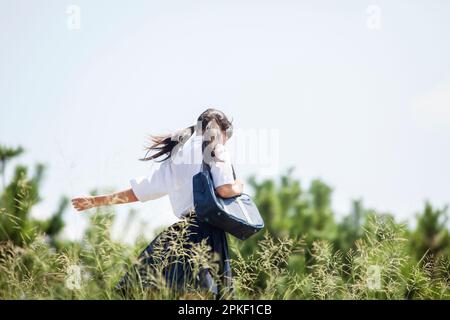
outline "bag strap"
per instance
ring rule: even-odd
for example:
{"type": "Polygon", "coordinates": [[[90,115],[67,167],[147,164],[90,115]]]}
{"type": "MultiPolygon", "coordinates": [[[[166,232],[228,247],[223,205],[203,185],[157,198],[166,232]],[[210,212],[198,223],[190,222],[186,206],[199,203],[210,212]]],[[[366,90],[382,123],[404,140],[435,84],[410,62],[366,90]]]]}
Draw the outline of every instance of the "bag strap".
{"type": "MultiPolygon", "coordinates": [[[[209,165],[203,160],[202,161],[201,171],[206,171],[204,172],[208,171],[210,174],[211,170],[211,169],[209,165]]],[[[234,180],[236,180],[236,175],[235,170],[233,164],[231,164],[233,176],[234,180]]]]}
{"type": "MultiPolygon", "coordinates": [[[[205,146],[202,143],[202,162],[201,171],[208,171],[209,173],[211,172],[210,167],[204,160],[203,155],[205,146]]],[[[233,176],[233,179],[236,180],[236,176],[233,164],[231,164],[233,176]]]]}

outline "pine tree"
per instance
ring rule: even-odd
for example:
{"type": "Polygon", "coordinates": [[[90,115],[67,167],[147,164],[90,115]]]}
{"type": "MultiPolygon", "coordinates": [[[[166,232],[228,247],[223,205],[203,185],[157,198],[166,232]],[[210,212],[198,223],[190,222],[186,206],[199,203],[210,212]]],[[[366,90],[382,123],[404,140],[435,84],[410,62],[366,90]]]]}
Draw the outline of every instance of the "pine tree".
{"type": "Polygon", "coordinates": [[[10,241],[15,244],[21,246],[32,241],[36,234],[41,233],[45,233],[50,239],[52,244],[56,245],[56,237],[63,228],[64,224],[62,216],[68,204],[68,199],[62,197],[58,210],[47,220],[42,221],[31,218],[32,207],[39,203],[41,199],[39,193],[40,187],[43,179],[45,167],[42,163],[35,166],[33,175],[30,178],[29,169],[25,166],[20,164],[16,166],[10,182],[6,184],[5,171],[7,162],[23,153],[22,147],[14,148],[9,148],[0,146],[1,173],[4,186],[0,196],[0,241],[10,241]]]}

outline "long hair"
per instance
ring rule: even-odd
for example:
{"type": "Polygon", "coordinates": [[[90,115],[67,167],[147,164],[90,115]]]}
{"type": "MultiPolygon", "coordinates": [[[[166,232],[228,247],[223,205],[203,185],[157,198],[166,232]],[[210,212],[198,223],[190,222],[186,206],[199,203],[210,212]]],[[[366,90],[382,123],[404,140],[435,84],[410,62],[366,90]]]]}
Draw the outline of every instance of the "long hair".
{"type": "MultiPolygon", "coordinates": [[[[150,135],[150,144],[145,147],[146,153],[144,157],[138,160],[145,161],[154,160],[161,162],[171,157],[173,149],[178,145],[187,141],[194,133],[196,129],[195,124],[184,129],[169,134],[161,135],[150,135]]],[[[228,136],[231,136],[232,128],[232,124],[231,122],[222,111],[212,108],[208,108],[197,118],[197,127],[201,127],[201,134],[205,133],[206,130],[213,132],[217,132],[213,129],[219,129],[226,132],[228,136]]],[[[212,156],[214,157],[213,151],[214,147],[217,143],[217,134],[212,134],[203,140],[203,151],[207,145],[212,145],[212,156]]]]}

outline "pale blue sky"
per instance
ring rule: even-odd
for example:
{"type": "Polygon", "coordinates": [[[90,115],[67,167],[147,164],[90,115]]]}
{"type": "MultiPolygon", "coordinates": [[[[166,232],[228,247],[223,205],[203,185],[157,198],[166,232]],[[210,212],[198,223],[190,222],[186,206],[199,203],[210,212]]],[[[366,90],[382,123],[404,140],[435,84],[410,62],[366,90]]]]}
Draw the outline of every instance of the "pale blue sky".
{"type": "MultiPolygon", "coordinates": [[[[218,106],[233,118],[238,129],[272,129],[279,132],[279,168],[296,166],[295,174],[305,187],[314,177],[321,177],[334,188],[333,205],[339,215],[347,213],[351,199],[362,197],[366,206],[395,213],[401,219],[412,218],[427,198],[440,207],[450,201],[450,1],[440,1],[163,1],[10,1],[0,0],[0,143],[25,146],[27,153],[19,160],[29,165],[39,161],[49,165],[42,193],[44,200],[36,209],[35,215],[43,217],[55,209],[60,195],[79,196],[96,187],[129,188],[129,178],[146,173],[150,164],[137,161],[143,154],[142,148],[146,134],[164,132],[190,125],[206,106],[218,106]],[[69,30],[67,8],[71,3],[81,8],[80,30],[69,30]],[[380,30],[367,28],[369,4],[380,9],[380,30]]],[[[141,218],[149,223],[145,230],[175,221],[166,198],[154,202],[122,206],[118,213],[123,219],[129,207],[139,209],[141,218]]],[[[79,235],[85,223],[84,217],[71,209],[67,214],[67,235],[73,238],[79,235]]],[[[240,175],[260,174],[262,168],[254,165],[237,164],[240,175]]]]}

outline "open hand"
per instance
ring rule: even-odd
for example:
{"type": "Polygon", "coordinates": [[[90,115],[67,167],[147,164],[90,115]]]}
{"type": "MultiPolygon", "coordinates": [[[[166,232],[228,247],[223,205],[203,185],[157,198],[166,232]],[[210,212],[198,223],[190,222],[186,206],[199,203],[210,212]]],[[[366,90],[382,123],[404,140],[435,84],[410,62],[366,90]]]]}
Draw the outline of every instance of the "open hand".
{"type": "Polygon", "coordinates": [[[96,206],[95,204],[94,197],[88,196],[89,197],[84,197],[74,198],[71,200],[73,207],[78,211],[83,211],[92,208],[96,206]]]}

